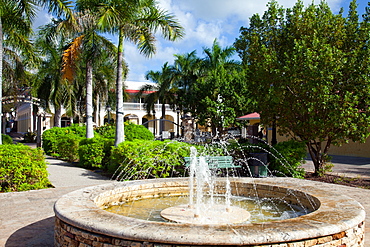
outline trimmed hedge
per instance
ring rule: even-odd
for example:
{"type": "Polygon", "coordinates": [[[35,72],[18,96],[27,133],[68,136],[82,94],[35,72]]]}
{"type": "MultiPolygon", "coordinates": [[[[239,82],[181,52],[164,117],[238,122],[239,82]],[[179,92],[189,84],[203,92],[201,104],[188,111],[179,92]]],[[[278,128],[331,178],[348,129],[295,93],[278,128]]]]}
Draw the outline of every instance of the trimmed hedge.
{"type": "Polygon", "coordinates": [[[186,143],[173,141],[147,141],[138,140],[134,141],[126,141],[112,148],[111,161],[107,170],[115,175],[112,177],[117,180],[129,180],[149,178],[179,177],[185,175],[185,170],[183,158],[190,155],[190,149],[191,145],[186,143]]]}
{"type": "Polygon", "coordinates": [[[125,135],[125,139],[126,141],[143,140],[154,140],[154,136],[145,126],[141,125],[134,124],[129,122],[125,122],[124,125],[125,135]]]}
{"type": "Polygon", "coordinates": [[[2,144],[13,144],[13,140],[12,139],[9,135],[1,134],[2,140],[2,144]]]}
{"type": "MultiPolygon", "coordinates": [[[[154,136],[146,127],[142,125],[138,125],[130,122],[124,122],[125,141],[142,140],[154,140],[154,136]]],[[[97,133],[99,133],[102,137],[107,138],[115,138],[115,129],[116,129],[115,125],[111,125],[107,124],[107,125],[102,126],[95,129],[97,133]]]]}
{"type": "Polygon", "coordinates": [[[111,153],[111,149],[114,144],[114,139],[110,139],[98,137],[88,139],[84,139],[80,142],[78,151],[79,157],[79,166],[86,168],[98,168],[107,169],[107,167],[111,153]]]}
{"type": "MultiPolygon", "coordinates": [[[[76,124],[69,127],[64,127],[62,128],[58,127],[54,127],[45,131],[44,132],[42,136],[43,142],[43,148],[46,154],[63,158],[63,155],[59,154],[64,152],[63,149],[68,147],[62,145],[64,144],[68,144],[64,138],[70,136],[70,138],[75,139],[73,138],[79,139],[78,141],[86,136],[86,127],[84,126],[80,126],[76,124]]],[[[75,152],[73,153],[77,153],[77,148],[75,152]]],[[[73,142],[73,145],[75,145],[75,142],[73,142]]]]}
{"type": "Polygon", "coordinates": [[[46,164],[43,152],[41,149],[34,149],[22,144],[16,145],[0,145],[0,192],[22,191],[29,190],[46,188],[51,186],[51,185],[48,179],[48,174],[46,168],[46,164]]]}

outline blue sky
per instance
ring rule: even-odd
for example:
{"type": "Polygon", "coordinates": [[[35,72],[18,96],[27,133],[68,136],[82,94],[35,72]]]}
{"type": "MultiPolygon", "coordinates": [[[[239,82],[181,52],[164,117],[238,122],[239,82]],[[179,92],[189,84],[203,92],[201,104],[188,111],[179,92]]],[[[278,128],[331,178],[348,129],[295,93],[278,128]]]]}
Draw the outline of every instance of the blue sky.
{"type": "MultiPolygon", "coordinates": [[[[169,42],[164,40],[159,36],[156,44],[157,50],[156,54],[150,58],[146,58],[142,55],[138,53],[135,46],[129,43],[125,43],[125,59],[129,66],[129,72],[127,80],[132,81],[146,81],[144,77],[147,71],[152,70],[160,70],[162,65],[166,62],[173,63],[174,59],[174,54],[183,54],[196,50],[199,57],[203,57],[202,51],[204,47],[211,47],[214,39],[217,39],[222,47],[231,46],[235,40],[239,35],[239,30],[241,26],[248,26],[249,19],[253,14],[258,13],[262,15],[269,0],[157,0],[160,7],[167,10],[175,15],[180,23],[185,29],[185,35],[183,39],[175,42],[169,42]]],[[[351,0],[326,0],[333,12],[337,13],[341,7],[347,10],[351,0]]],[[[42,11],[38,17],[35,24],[37,26],[45,23],[50,19],[50,15],[42,11]]],[[[361,16],[365,11],[368,1],[366,0],[357,0],[358,8],[358,12],[361,16]]],[[[294,0],[279,0],[278,3],[285,8],[291,7],[297,2],[294,0]]],[[[310,0],[302,0],[306,6],[313,2],[310,0]]],[[[112,36],[112,41],[116,44],[116,38],[112,36]]],[[[316,3],[321,2],[317,0],[312,1],[316,3]]]]}

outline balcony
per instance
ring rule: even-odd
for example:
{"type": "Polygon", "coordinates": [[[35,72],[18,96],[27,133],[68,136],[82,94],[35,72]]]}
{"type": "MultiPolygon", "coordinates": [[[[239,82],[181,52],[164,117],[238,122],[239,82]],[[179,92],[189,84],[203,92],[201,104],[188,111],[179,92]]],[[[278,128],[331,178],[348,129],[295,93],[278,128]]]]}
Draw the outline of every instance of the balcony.
{"type": "MultiPolygon", "coordinates": [[[[145,108],[143,103],[142,103],[124,102],[124,110],[141,110],[145,111],[145,108]]],[[[156,112],[160,112],[161,110],[162,104],[155,104],[155,110],[156,112]]],[[[168,104],[166,104],[166,111],[172,111],[172,110],[168,104]]]]}

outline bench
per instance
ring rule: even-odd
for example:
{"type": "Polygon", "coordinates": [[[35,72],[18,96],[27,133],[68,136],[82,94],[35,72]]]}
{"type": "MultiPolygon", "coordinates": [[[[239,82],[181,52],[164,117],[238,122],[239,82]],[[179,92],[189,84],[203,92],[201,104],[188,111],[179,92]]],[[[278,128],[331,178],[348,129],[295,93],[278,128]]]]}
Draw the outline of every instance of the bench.
{"type": "MultiPolygon", "coordinates": [[[[232,156],[204,156],[205,160],[207,163],[210,169],[214,169],[231,168],[229,169],[235,168],[239,168],[242,166],[236,165],[235,164],[234,165],[232,156]]],[[[191,161],[191,157],[184,157],[186,167],[187,166],[189,166],[191,161]]],[[[196,158],[199,163],[199,157],[196,157],[196,158]]]]}

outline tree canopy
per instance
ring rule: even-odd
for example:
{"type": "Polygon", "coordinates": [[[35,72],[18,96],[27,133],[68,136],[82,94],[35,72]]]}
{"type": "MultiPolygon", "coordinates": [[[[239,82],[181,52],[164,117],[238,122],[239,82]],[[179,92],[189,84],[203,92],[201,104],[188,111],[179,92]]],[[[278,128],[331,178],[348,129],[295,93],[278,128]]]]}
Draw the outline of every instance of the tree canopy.
{"type": "Polygon", "coordinates": [[[306,144],[315,166],[315,171],[317,175],[324,166],[329,148],[331,144],[343,144],[349,140],[358,141],[364,141],[369,135],[369,125],[370,121],[369,106],[370,85],[369,80],[370,70],[369,25],[368,18],[360,19],[356,10],[357,6],[355,1],[351,1],[347,17],[343,16],[343,10],[338,14],[333,14],[328,5],[323,1],[319,5],[311,4],[305,8],[302,1],[298,1],[293,8],[284,9],[274,1],[268,4],[268,9],[261,18],[258,14],[251,16],[249,27],[241,27],[239,37],[235,43],[235,47],[245,66],[249,68],[249,76],[258,105],[258,110],[261,114],[261,121],[266,124],[270,124],[276,121],[279,131],[301,140],[306,144]]]}

